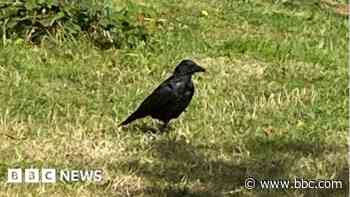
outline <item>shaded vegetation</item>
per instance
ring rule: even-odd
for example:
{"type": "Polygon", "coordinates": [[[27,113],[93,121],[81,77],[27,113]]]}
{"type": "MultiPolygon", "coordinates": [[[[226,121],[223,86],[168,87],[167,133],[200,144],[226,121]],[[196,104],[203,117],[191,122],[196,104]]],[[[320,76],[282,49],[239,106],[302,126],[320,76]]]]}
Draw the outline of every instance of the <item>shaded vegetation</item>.
{"type": "Polygon", "coordinates": [[[51,36],[65,38],[73,38],[82,34],[86,34],[98,46],[102,48],[108,48],[112,47],[120,48],[124,46],[133,47],[142,41],[146,43],[148,34],[144,26],[132,20],[132,8],[132,4],[124,9],[117,11],[113,8],[110,1],[95,1],[91,0],[83,1],[72,1],[52,0],[48,1],[32,0],[27,1],[12,1],[0,3],[0,25],[2,28],[0,35],[5,38],[20,38],[35,42],[39,42],[46,37],[51,36]]]}

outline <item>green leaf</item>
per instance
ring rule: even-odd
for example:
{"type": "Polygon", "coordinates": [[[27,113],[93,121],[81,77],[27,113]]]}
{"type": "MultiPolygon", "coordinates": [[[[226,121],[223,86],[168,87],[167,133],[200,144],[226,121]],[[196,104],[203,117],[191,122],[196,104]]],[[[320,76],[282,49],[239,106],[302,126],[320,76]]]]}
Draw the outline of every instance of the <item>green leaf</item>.
{"type": "Polygon", "coordinates": [[[60,12],[55,15],[53,15],[44,19],[40,20],[40,23],[45,27],[50,27],[57,21],[65,17],[65,14],[62,12],[60,12]]]}

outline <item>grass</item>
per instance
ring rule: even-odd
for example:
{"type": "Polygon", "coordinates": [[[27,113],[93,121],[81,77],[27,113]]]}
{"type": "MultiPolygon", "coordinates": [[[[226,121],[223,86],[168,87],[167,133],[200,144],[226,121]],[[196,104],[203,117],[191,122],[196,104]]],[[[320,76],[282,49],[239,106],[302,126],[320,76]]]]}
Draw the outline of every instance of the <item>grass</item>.
{"type": "MultiPolygon", "coordinates": [[[[178,0],[164,1],[156,0],[135,2],[157,12],[156,20],[163,19],[160,25],[151,22],[148,28],[153,29],[150,43],[131,49],[121,49],[99,50],[84,38],[61,41],[51,38],[39,45],[31,45],[20,41],[7,40],[0,47],[0,196],[345,196],[348,190],[347,136],[348,126],[348,38],[347,17],[336,12],[337,5],[343,5],[345,1],[289,1],[258,0],[254,1],[203,1],[195,2],[178,0]],[[206,68],[208,72],[195,77],[196,94],[186,113],[172,123],[170,132],[162,134],[144,133],[142,127],[148,126],[156,127],[157,123],[151,119],[139,120],[125,129],[116,127],[155,87],[171,73],[177,63],[183,58],[191,58],[206,68]],[[85,169],[102,169],[104,181],[100,183],[89,182],[44,184],[6,184],[7,169],[14,167],[28,168],[85,169]],[[244,181],[248,176],[260,179],[335,179],[343,181],[343,189],[305,190],[245,190],[244,181]]],[[[115,6],[122,7],[129,2],[115,0],[115,6]]]]}

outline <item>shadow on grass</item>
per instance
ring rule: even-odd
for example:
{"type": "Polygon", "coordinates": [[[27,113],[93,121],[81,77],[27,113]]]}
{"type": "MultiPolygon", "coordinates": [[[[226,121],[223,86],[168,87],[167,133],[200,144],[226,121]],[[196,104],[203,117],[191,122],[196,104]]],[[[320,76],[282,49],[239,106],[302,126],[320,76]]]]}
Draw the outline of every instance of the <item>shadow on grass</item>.
{"type": "Polygon", "coordinates": [[[170,125],[169,124],[166,128],[162,123],[157,123],[152,125],[148,123],[142,122],[144,123],[138,123],[126,126],[121,126],[122,130],[127,132],[133,130],[137,131],[141,131],[143,133],[157,134],[161,134],[169,132],[175,129],[170,125]]]}
{"type": "MultiPolygon", "coordinates": [[[[249,149],[250,154],[249,158],[232,157],[228,159],[209,159],[210,152],[214,151],[219,153],[220,148],[213,145],[194,146],[184,140],[172,140],[168,138],[163,138],[154,142],[153,147],[154,154],[152,154],[157,160],[157,162],[147,163],[143,163],[135,160],[126,164],[132,169],[135,169],[136,174],[146,178],[153,185],[146,188],[146,193],[152,195],[156,194],[170,196],[241,196],[243,191],[248,194],[244,187],[244,182],[246,178],[251,177],[258,179],[282,179],[290,176],[292,167],[295,161],[304,155],[310,155],[314,158],[326,153],[328,151],[338,151],[345,152],[344,147],[315,145],[305,142],[298,142],[280,143],[275,140],[263,140],[257,141],[256,138],[248,140],[251,145],[249,149]]],[[[308,196],[344,196],[346,191],[348,191],[348,169],[345,161],[343,169],[339,170],[335,179],[344,181],[343,190],[277,190],[277,192],[253,190],[249,192],[254,196],[279,196],[293,193],[297,196],[302,193],[308,196]]],[[[226,155],[230,154],[229,150],[232,152],[234,145],[230,147],[224,147],[226,155]]],[[[317,174],[310,172],[315,176],[317,174]]]]}
{"type": "Polygon", "coordinates": [[[159,129],[154,127],[150,126],[149,125],[144,123],[145,124],[137,125],[136,124],[136,129],[140,130],[144,133],[150,133],[155,134],[159,132],[159,129]]]}

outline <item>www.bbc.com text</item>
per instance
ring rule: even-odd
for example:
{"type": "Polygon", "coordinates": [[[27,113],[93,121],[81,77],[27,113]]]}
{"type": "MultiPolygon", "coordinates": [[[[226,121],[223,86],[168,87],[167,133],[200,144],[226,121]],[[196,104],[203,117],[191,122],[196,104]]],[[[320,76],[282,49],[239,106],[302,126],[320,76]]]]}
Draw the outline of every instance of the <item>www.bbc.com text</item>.
{"type": "Polygon", "coordinates": [[[285,189],[342,189],[343,187],[343,181],[339,180],[309,180],[300,178],[296,178],[293,180],[281,179],[277,180],[269,179],[264,179],[258,180],[254,178],[251,177],[246,179],[244,184],[246,189],[260,189],[264,190],[285,189]]]}

